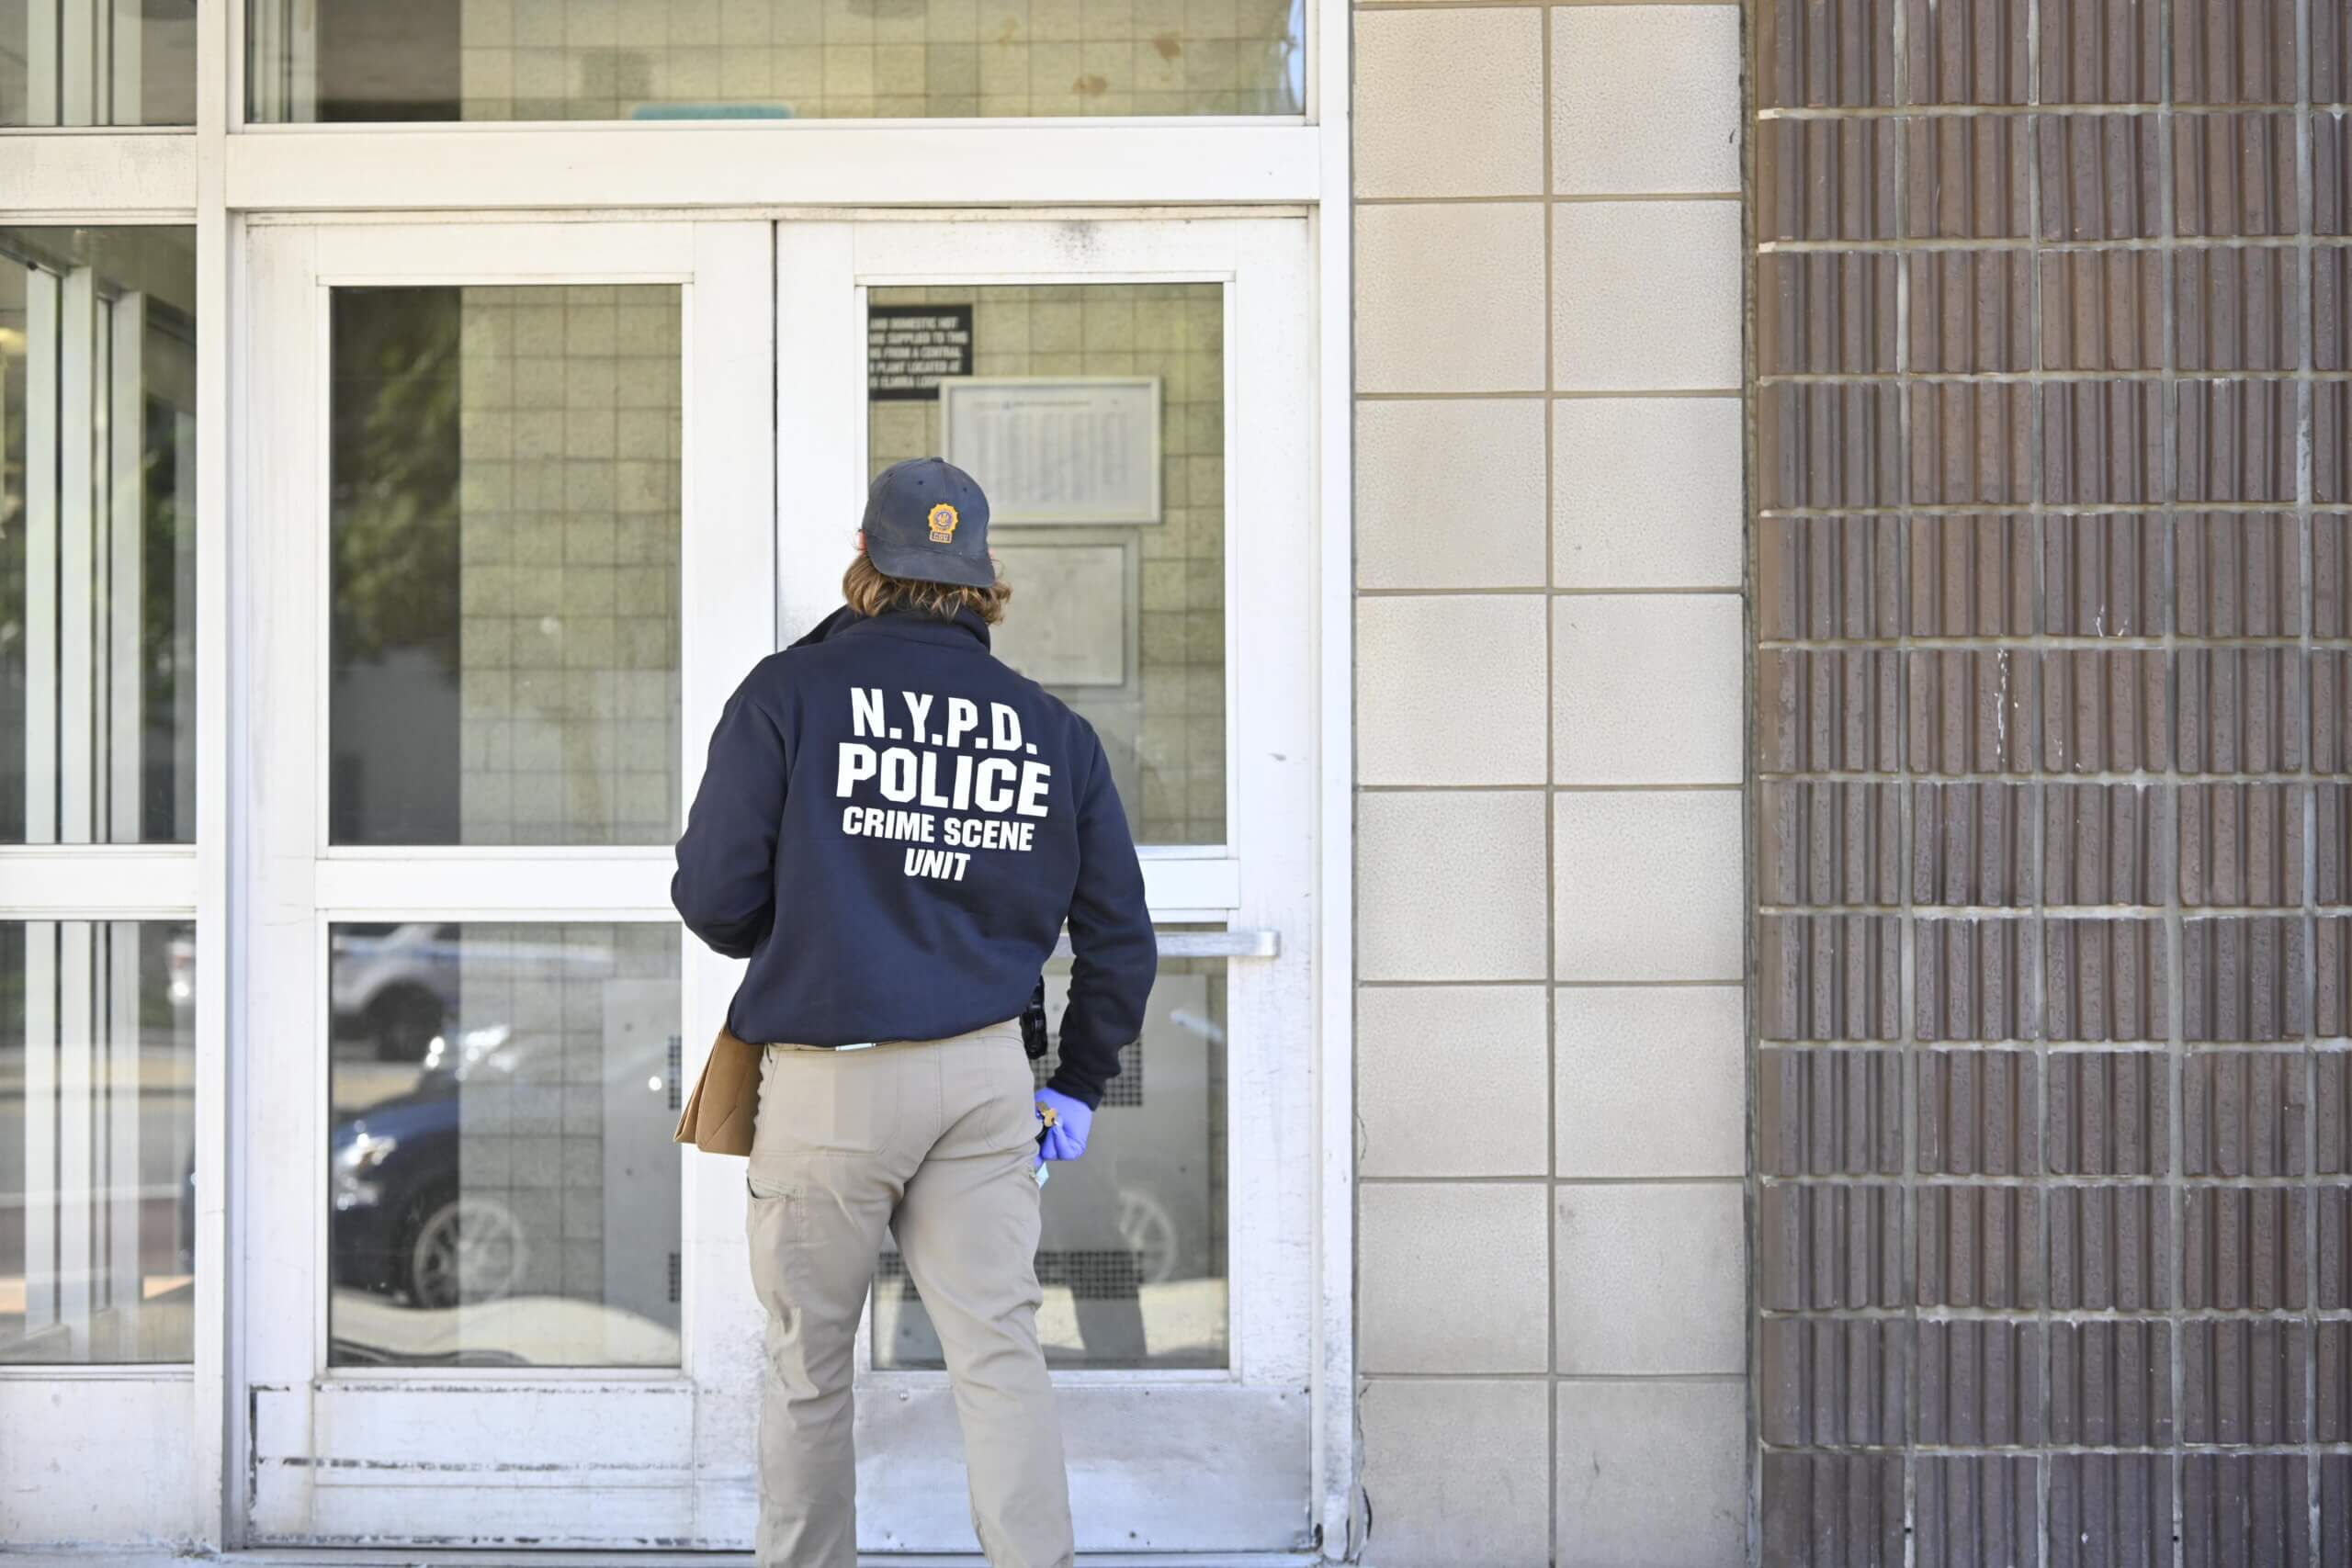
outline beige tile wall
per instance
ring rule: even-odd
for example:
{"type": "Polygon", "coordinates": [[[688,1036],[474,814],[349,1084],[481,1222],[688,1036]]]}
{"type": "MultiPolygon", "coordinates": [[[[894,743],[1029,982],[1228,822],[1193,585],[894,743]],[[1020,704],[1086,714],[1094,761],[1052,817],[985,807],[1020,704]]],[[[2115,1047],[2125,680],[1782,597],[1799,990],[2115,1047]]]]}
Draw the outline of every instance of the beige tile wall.
{"type": "Polygon", "coordinates": [[[1356,9],[1360,1364],[1371,1564],[1710,1568],[1746,1561],[1742,820],[1740,11],[1734,6],[1369,4],[1356,9]]]}

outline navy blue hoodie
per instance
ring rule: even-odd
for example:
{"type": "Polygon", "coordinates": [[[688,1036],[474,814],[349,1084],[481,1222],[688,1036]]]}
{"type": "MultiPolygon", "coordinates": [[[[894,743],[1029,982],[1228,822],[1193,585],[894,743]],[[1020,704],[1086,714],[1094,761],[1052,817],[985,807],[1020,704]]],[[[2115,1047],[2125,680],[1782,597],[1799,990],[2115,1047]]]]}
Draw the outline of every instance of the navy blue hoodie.
{"type": "Polygon", "coordinates": [[[825,1045],[948,1037],[1019,1016],[1067,920],[1075,954],[1054,1088],[1095,1106],[1125,1045],[1138,1038],[1158,956],[1137,857],[1099,739],[1066,705],[991,656],[987,626],[968,611],[951,621],[899,609],[867,619],[843,608],[795,645],[758,663],[725,705],[677,856],[671,897],[686,926],[720,954],[751,960],[729,1013],[729,1028],[744,1041],[825,1045]]]}

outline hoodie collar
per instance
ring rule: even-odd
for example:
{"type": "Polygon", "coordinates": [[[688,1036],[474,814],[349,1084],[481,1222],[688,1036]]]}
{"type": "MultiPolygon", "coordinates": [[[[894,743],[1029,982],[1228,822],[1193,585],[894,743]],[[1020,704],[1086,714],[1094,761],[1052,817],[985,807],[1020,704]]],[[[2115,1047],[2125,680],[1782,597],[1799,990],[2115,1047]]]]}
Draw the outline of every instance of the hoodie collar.
{"type": "Polygon", "coordinates": [[[977,647],[984,651],[991,647],[988,624],[969,609],[960,610],[951,621],[910,609],[894,608],[872,617],[860,616],[844,605],[797,641],[797,646],[843,636],[879,636],[949,647],[977,647]]]}

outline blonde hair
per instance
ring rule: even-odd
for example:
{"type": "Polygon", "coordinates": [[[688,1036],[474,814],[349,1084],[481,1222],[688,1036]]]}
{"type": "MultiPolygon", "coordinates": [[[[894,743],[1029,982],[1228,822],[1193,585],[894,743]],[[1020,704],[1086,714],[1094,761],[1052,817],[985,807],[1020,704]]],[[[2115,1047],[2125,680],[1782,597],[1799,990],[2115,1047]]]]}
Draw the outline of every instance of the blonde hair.
{"type": "Polygon", "coordinates": [[[903,608],[944,619],[952,619],[967,608],[991,626],[1001,621],[1013,591],[1001,577],[988,589],[890,577],[876,568],[863,550],[855,556],[843,576],[842,593],[849,607],[862,616],[874,616],[892,608],[903,608]]]}

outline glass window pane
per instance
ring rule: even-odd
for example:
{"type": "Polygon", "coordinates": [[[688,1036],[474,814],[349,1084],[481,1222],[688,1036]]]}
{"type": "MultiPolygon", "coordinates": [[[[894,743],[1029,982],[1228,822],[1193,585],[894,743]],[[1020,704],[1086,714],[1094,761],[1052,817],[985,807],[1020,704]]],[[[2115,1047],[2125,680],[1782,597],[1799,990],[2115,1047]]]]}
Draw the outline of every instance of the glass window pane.
{"type": "Polygon", "coordinates": [[[0,922],[0,1365],[185,1362],[193,1359],[194,942],[190,925],[161,921],[0,922]]]}
{"type": "Polygon", "coordinates": [[[195,123],[197,0],[0,0],[0,127],[187,126],[195,123]]]}
{"type": "MultiPolygon", "coordinates": [[[[1049,1361],[1059,1368],[1224,1368],[1228,1359],[1226,1149],[1226,960],[1162,958],[1140,1041],[1123,1054],[1121,1075],[1112,1082],[1081,1160],[1056,1164],[1043,1195],[1044,1230],[1036,1265],[1045,1297],[1037,1325],[1049,1361]]],[[[874,1359],[878,1368],[913,1369],[943,1367],[941,1347],[898,1252],[888,1249],[882,1259],[875,1292],[874,1359]]],[[[1057,959],[1046,970],[1049,1014],[1057,1041],[1069,964],[1057,959]]],[[[1051,1051],[1033,1069],[1041,1088],[1057,1060],[1051,1051]]]]}
{"type": "Polygon", "coordinates": [[[680,935],[673,926],[642,923],[491,924],[420,922],[334,925],[331,933],[331,1129],[328,1152],[333,1279],[329,1315],[332,1364],[675,1366],[679,1359],[680,1152],[670,1140],[679,1103],[680,935]]]}
{"type": "Polygon", "coordinates": [[[1226,840],[1226,700],[1223,301],[1219,284],[894,288],[871,290],[869,452],[874,472],[903,458],[942,453],[969,470],[991,498],[990,545],[1015,595],[994,644],[1005,661],[1044,684],[1092,723],[1103,743],[1136,840],[1147,844],[1218,844],[1226,840]]]}
{"type": "Polygon", "coordinates": [[[1304,112],[1305,15],[1301,0],[1101,6],[1055,0],[772,0],[683,6],[673,0],[417,0],[393,6],[356,0],[251,0],[249,116],[257,122],[324,121],[1274,115],[1304,112]]]}
{"type": "Polygon", "coordinates": [[[0,843],[187,842],[193,840],[195,776],[195,366],[193,230],[185,227],[85,229],[0,228],[0,843]]]}
{"type": "Polygon", "coordinates": [[[331,837],[342,844],[641,844],[672,842],[679,826],[681,423],[680,291],[674,286],[342,288],[333,294],[331,837]]]}

